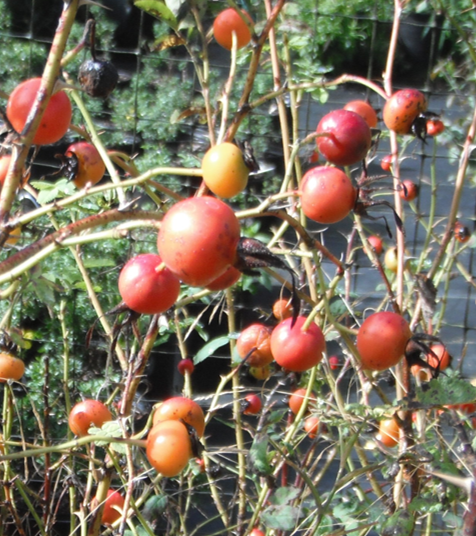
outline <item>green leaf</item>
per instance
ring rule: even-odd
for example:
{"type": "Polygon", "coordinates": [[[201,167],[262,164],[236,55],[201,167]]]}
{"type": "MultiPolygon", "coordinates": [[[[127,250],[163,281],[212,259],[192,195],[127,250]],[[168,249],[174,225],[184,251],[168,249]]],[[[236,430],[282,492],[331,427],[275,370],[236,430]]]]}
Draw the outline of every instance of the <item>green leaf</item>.
{"type": "Polygon", "coordinates": [[[83,261],[85,267],[88,268],[94,268],[113,267],[117,266],[117,262],[110,258],[85,258],[83,261]]]}
{"type": "Polygon", "coordinates": [[[432,380],[423,387],[416,387],[416,400],[427,407],[446,405],[462,404],[472,402],[476,400],[476,388],[467,381],[456,375],[450,375],[446,376],[441,376],[437,379],[432,380]]]}
{"type": "Polygon", "coordinates": [[[391,536],[395,535],[402,536],[410,536],[413,531],[414,520],[407,511],[399,510],[392,515],[386,520],[382,526],[381,536],[391,536]]]}
{"type": "Polygon", "coordinates": [[[148,520],[154,520],[164,513],[168,502],[168,497],[165,495],[156,495],[149,498],[146,502],[142,510],[143,516],[148,520]]]}
{"type": "Polygon", "coordinates": [[[268,475],[272,473],[273,469],[270,464],[268,458],[268,436],[265,434],[256,434],[250,449],[248,457],[248,463],[252,471],[264,475],[268,475]]]}
{"type": "Polygon", "coordinates": [[[38,279],[31,280],[30,284],[40,302],[52,306],[56,304],[56,298],[54,290],[54,285],[43,277],[36,278],[38,279]]]}
{"type": "Polygon", "coordinates": [[[44,181],[30,181],[30,185],[34,187],[36,189],[40,191],[45,190],[50,190],[55,188],[55,185],[52,183],[44,181]]]}
{"type": "Polygon", "coordinates": [[[165,3],[159,0],[135,0],[134,5],[145,11],[151,15],[166,23],[174,29],[178,29],[178,23],[176,18],[174,14],[165,3]]]}
{"type": "Polygon", "coordinates": [[[300,493],[300,489],[296,487],[292,486],[288,486],[286,487],[281,487],[276,490],[271,499],[270,502],[275,505],[281,505],[288,504],[298,497],[300,493]]]}
{"type": "Polygon", "coordinates": [[[195,365],[203,361],[209,357],[219,348],[225,345],[229,342],[229,337],[226,335],[213,339],[203,346],[199,352],[195,356],[193,360],[195,365]]]}
{"type": "Polygon", "coordinates": [[[260,518],[261,522],[268,528],[280,530],[293,530],[301,516],[301,509],[287,505],[280,505],[278,506],[270,506],[263,511],[260,518]]]}
{"type": "MultiPolygon", "coordinates": [[[[102,427],[100,428],[92,426],[88,431],[90,435],[99,435],[114,438],[122,437],[122,430],[120,424],[116,421],[109,421],[104,423],[102,427]]],[[[110,446],[111,449],[118,453],[123,454],[127,453],[126,445],[121,443],[108,442],[104,441],[97,441],[95,444],[98,446],[110,446]]]]}
{"type": "Polygon", "coordinates": [[[127,530],[124,532],[124,536],[150,536],[150,532],[143,528],[139,526],[134,528],[134,532],[131,530],[127,530]]]}
{"type": "Polygon", "coordinates": [[[436,513],[443,509],[443,505],[436,495],[428,499],[422,498],[421,496],[415,497],[411,502],[409,506],[409,510],[414,513],[420,512],[421,514],[436,513]]]}
{"type": "Polygon", "coordinates": [[[49,203],[59,196],[59,190],[55,188],[51,188],[53,189],[45,189],[39,192],[37,200],[40,205],[44,205],[49,203]]]}

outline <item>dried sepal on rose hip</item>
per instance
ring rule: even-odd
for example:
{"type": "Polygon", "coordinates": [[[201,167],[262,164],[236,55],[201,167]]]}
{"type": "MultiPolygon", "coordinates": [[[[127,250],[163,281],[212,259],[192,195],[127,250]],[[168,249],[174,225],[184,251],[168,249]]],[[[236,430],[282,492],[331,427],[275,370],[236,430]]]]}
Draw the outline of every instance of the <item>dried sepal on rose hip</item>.
{"type": "Polygon", "coordinates": [[[246,274],[255,275],[255,268],[262,268],[266,267],[282,269],[286,271],[290,274],[292,282],[292,289],[291,304],[293,313],[292,316],[292,326],[295,322],[300,313],[300,302],[296,287],[296,277],[294,273],[284,261],[279,257],[271,252],[263,243],[256,239],[252,238],[241,238],[238,243],[236,251],[236,258],[234,267],[246,274]]]}
{"type": "Polygon", "coordinates": [[[61,168],[53,175],[63,175],[69,180],[73,182],[78,189],[84,188],[86,185],[92,186],[98,183],[103,177],[106,171],[106,167],[99,152],[94,145],[85,141],[80,141],[72,144],[67,148],[64,154],[58,154],[54,156],[61,161],[61,168]]]}
{"type": "Polygon", "coordinates": [[[414,376],[424,380],[428,379],[437,378],[451,363],[452,358],[439,338],[435,336],[424,333],[419,333],[414,335],[408,342],[405,351],[405,357],[408,365],[414,376]]]}

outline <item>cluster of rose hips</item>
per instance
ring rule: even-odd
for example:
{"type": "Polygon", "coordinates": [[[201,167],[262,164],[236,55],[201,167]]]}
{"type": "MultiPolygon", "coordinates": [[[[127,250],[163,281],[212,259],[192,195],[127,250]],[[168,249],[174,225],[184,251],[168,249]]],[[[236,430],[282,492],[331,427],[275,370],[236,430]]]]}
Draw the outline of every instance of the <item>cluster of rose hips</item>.
{"type": "MultiPolygon", "coordinates": [[[[172,397],[157,406],[151,416],[151,425],[144,443],[145,450],[148,461],[159,473],[166,477],[174,477],[181,473],[192,458],[200,454],[199,441],[205,431],[205,420],[203,410],[195,401],[185,397],[172,397]]],[[[105,404],[98,400],[86,399],[74,406],[70,413],[68,422],[71,430],[75,435],[83,437],[89,434],[91,428],[100,428],[106,423],[113,420],[112,414],[105,404]]],[[[121,517],[121,511],[124,506],[124,496],[117,490],[110,489],[107,495],[101,520],[105,524],[112,524],[121,517]]],[[[92,507],[98,506],[93,500],[92,507]]]]}

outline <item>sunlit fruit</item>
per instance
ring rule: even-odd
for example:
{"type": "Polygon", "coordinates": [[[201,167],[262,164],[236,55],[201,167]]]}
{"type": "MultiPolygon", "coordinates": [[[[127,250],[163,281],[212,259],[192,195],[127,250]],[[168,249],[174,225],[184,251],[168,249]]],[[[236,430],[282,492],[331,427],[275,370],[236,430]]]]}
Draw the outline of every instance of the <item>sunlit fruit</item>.
{"type": "Polygon", "coordinates": [[[400,197],[406,201],[412,201],[418,196],[419,190],[418,185],[409,179],[402,180],[401,188],[399,192],[400,197]]]}
{"type": "Polygon", "coordinates": [[[225,271],[225,272],[212,281],[206,285],[206,288],[213,291],[220,291],[229,288],[239,281],[242,275],[240,271],[233,266],[229,266],[225,271]]]}
{"type": "MultiPolygon", "coordinates": [[[[52,144],[58,141],[65,135],[69,128],[72,115],[72,108],[68,95],[63,91],[58,91],[51,96],[38,128],[33,139],[32,143],[36,145],[43,145],[52,144]]],[[[13,91],[8,99],[6,111],[8,119],[17,133],[22,133],[41,84],[41,78],[33,78],[25,81],[18,85],[13,91]]]]}
{"type": "Polygon", "coordinates": [[[303,372],[318,364],[321,360],[326,347],[324,336],[320,328],[313,322],[308,323],[306,317],[299,316],[294,324],[292,318],[286,319],[278,324],[274,329],[271,336],[271,348],[272,354],[276,362],[282,367],[287,370],[295,372],[303,372]],[[303,325],[308,324],[305,329],[303,325]]]}
{"type": "MultiPolygon", "coordinates": [[[[215,19],[213,26],[214,37],[219,44],[227,50],[231,50],[233,45],[233,33],[236,37],[237,45],[238,49],[242,48],[250,42],[251,38],[251,33],[249,27],[235,9],[231,8],[227,8],[219,14],[215,19]]],[[[244,17],[252,24],[251,18],[247,12],[243,10],[241,10],[244,17]]]]}
{"type": "Polygon", "coordinates": [[[307,433],[309,437],[309,438],[314,439],[317,435],[317,434],[319,427],[319,419],[315,416],[310,416],[305,419],[304,424],[304,429],[307,433]]]}
{"type": "Polygon", "coordinates": [[[23,361],[17,357],[9,353],[2,351],[0,354],[0,383],[4,383],[9,380],[19,381],[23,377],[25,370],[25,365],[23,361]]]}
{"type": "Polygon", "coordinates": [[[241,359],[247,358],[247,364],[253,367],[264,367],[273,361],[273,356],[271,350],[271,337],[272,329],[260,323],[254,323],[244,329],[240,334],[236,342],[236,350],[241,359]]]}
{"type": "Polygon", "coordinates": [[[374,235],[370,235],[372,236],[367,237],[367,239],[370,245],[378,256],[383,252],[383,243],[382,239],[378,236],[374,235]]]}
{"type": "Polygon", "coordinates": [[[387,419],[380,421],[379,430],[377,437],[384,445],[391,448],[397,445],[399,441],[399,434],[400,428],[395,418],[387,419]]]}
{"type": "Polygon", "coordinates": [[[66,177],[73,182],[78,189],[84,188],[87,185],[95,185],[102,179],[106,171],[106,167],[101,157],[99,152],[93,144],[84,141],[80,141],[70,145],[65,152],[66,162],[63,168],[63,171],[66,177]]]}
{"type": "Polygon", "coordinates": [[[130,259],[120,272],[118,283],[119,290],[121,297],[128,307],[137,313],[146,314],[158,314],[166,311],[175,304],[180,292],[180,283],[178,279],[164,263],[159,255],[147,253],[149,254],[140,254],[130,259]]]}
{"type": "Polygon", "coordinates": [[[191,439],[186,426],[180,420],[165,420],[156,423],[150,431],[147,438],[146,447],[146,455],[149,462],[159,473],[166,477],[174,477],[181,473],[186,466],[193,455],[191,439]]]}
{"type": "Polygon", "coordinates": [[[344,105],[344,109],[355,112],[363,118],[366,122],[370,128],[376,128],[378,121],[377,114],[373,107],[366,101],[360,100],[353,100],[344,105]]]}
{"type": "MultiPolygon", "coordinates": [[[[302,406],[306,400],[307,388],[298,388],[290,395],[288,401],[288,405],[291,411],[294,415],[298,414],[302,406]]],[[[313,405],[315,405],[316,399],[315,395],[311,392],[307,399],[308,409],[312,408],[313,405]]]]}
{"type": "Polygon", "coordinates": [[[101,401],[90,399],[86,399],[81,402],[77,403],[72,409],[69,416],[68,423],[71,430],[75,435],[84,436],[88,434],[90,428],[94,426],[100,429],[104,423],[112,420],[112,415],[108,408],[101,401]]]}
{"type": "Polygon", "coordinates": [[[209,149],[205,154],[202,161],[202,165],[203,179],[208,188],[217,196],[225,198],[231,198],[242,192],[246,187],[248,181],[249,169],[245,163],[241,150],[234,143],[224,142],[209,149]]]}
{"type": "Polygon", "coordinates": [[[412,335],[408,322],[399,314],[389,311],[382,311],[374,314],[367,317],[360,327],[357,336],[357,348],[359,351],[362,367],[368,370],[378,371],[387,369],[397,364],[403,356],[408,342],[412,335]]]}
{"type": "Polygon", "coordinates": [[[195,429],[198,437],[202,437],[205,429],[205,421],[203,411],[199,404],[189,398],[177,396],[168,399],[158,405],[153,414],[153,426],[159,422],[170,420],[176,420],[183,421],[195,429]]]}
{"type": "Polygon", "coordinates": [[[423,93],[414,89],[403,89],[394,93],[386,102],[383,111],[383,119],[385,124],[389,129],[394,131],[398,134],[410,134],[412,131],[412,126],[416,118],[427,109],[427,100],[423,93]]]}
{"type": "Polygon", "coordinates": [[[277,320],[281,321],[287,318],[292,317],[293,312],[293,308],[290,299],[280,298],[274,302],[272,309],[273,315],[277,320]]]}
{"type": "Polygon", "coordinates": [[[240,235],[240,225],[232,209],[219,199],[209,196],[189,198],[178,202],[169,209],[161,223],[157,243],[160,256],[170,270],[182,281],[191,286],[205,286],[223,274],[228,267],[234,263],[236,256],[236,251],[240,235]]]}
{"type": "Polygon", "coordinates": [[[260,397],[255,394],[247,394],[243,402],[244,410],[243,408],[243,413],[247,415],[254,415],[260,412],[262,407],[262,403],[260,397]]]}
{"type": "MultiPolygon", "coordinates": [[[[108,489],[107,496],[105,502],[101,520],[103,524],[110,525],[114,523],[121,518],[121,512],[124,507],[125,499],[123,495],[117,490],[108,489]]],[[[96,497],[94,497],[92,501],[92,509],[96,509],[99,505],[96,497]]]]}
{"type": "Polygon", "coordinates": [[[356,196],[356,190],[348,176],[344,172],[337,168],[328,166],[318,166],[307,171],[302,179],[301,190],[301,204],[304,214],[309,218],[321,224],[330,224],[338,222],[345,218],[355,206],[356,196]]]}
{"type": "Polygon", "coordinates": [[[347,166],[355,164],[361,161],[366,157],[371,145],[371,133],[370,128],[364,119],[357,113],[347,110],[333,110],[323,117],[318,125],[316,142],[319,151],[326,159],[330,163],[341,166],[347,166]]]}

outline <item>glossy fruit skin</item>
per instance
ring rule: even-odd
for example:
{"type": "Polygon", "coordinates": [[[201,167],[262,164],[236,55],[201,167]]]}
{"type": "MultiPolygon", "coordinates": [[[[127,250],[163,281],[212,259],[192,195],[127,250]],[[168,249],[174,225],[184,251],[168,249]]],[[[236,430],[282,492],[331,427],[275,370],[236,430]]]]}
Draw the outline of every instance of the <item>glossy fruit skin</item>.
{"type": "Polygon", "coordinates": [[[198,437],[202,437],[205,429],[205,422],[203,410],[195,401],[185,397],[173,397],[166,400],[155,409],[153,416],[153,425],[155,426],[157,423],[171,420],[177,421],[182,420],[195,429],[198,437]]]}
{"type": "Polygon", "coordinates": [[[437,119],[428,119],[426,122],[426,132],[428,136],[432,136],[433,137],[437,136],[443,132],[444,132],[445,128],[444,124],[441,120],[437,119]]]}
{"type": "Polygon", "coordinates": [[[320,328],[313,321],[305,331],[301,329],[308,318],[299,315],[293,327],[291,328],[293,319],[289,318],[279,323],[273,330],[271,337],[271,351],[276,362],[282,367],[287,370],[295,372],[303,372],[318,364],[321,360],[326,347],[324,336],[320,328]]]}
{"type": "Polygon", "coordinates": [[[12,380],[19,381],[23,377],[25,370],[25,366],[24,361],[20,359],[9,353],[5,352],[0,352],[0,383],[4,383],[8,380],[12,380]]]}
{"type": "Polygon", "coordinates": [[[386,102],[383,111],[383,120],[388,129],[392,130],[399,134],[403,135],[411,133],[412,125],[416,118],[427,109],[427,100],[423,93],[414,89],[402,89],[393,94],[386,102]]]}
{"type": "Polygon", "coordinates": [[[263,367],[269,364],[273,361],[273,356],[271,350],[271,342],[270,342],[272,330],[271,328],[259,323],[254,323],[243,330],[240,334],[236,342],[236,350],[242,360],[255,348],[254,352],[247,358],[247,364],[253,367],[263,367]]]}
{"type": "Polygon", "coordinates": [[[462,243],[464,243],[468,242],[471,237],[471,234],[467,226],[458,221],[456,221],[454,225],[454,230],[453,228],[454,235],[456,240],[462,243]]]}
{"type": "Polygon", "coordinates": [[[357,335],[357,349],[359,350],[362,367],[367,370],[379,371],[387,369],[397,364],[403,356],[407,344],[412,335],[408,322],[400,315],[390,311],[383,311],[370,315],[362,324],[357,335]]]}
{"type": "MultiPolygon", "coordinates": [[[[237,48],[239,49],[244,47],[251,41],[251,34],[249,28],[234,8],[228,8],[218,14],[213,24],[214,37],[219,44],[224,48],[231,51],[233,44],[233,39],[232,35],[235,31],[237,40],[237,48]]],[[[252,19],[247,12],[242,9],[242,12],[252,25],[252,19]]]]}
{"type": "Polygon", "coordinates": [[[272,308],[273,315],[277,320],[281,321],[287,318],[292,317],[293,312],[293,308],[289,299],[282,298],[275,301],[272,308]]]}
{"type": "Polygon", "coordinates": [[[383,242],[381,238],[375,235],[370,235],[367,239],[370,245],[378,256],[383,252],[383,242]]]}
{"type": "Polygon", "coordinates": [[[330,224],[338,222],[345,218],[355,206],[356,196],[356,191],[350,179],[344,172],[337,168],[326,166],[318,166],[307,171],[303,178],[301,186],[301,206],[305,215],[312,220],[322,224],[330,224]]]}
{"type": "Polygon", "coordinates": [[[387,171],[391,171],[393,160],[393,158],[391,154],[389,154],[382,157],[381,162],[381,166],[382,170],[387,171]]]}
{"type": "MultiPolygon", "coordinates": [[[[120,510],[122,510],[125,503],[125,499],[123,495],[117,490],[108,489],[107,496],[105,502],[102,516],[101,520],[103,524],[110,525],[112,524],[121,518],[121,514],[120,510]],[[117,507],[118,509],[114,508],[117,507]]],[[[98,507],[97,500],[95,496],[92,503],[94,509],[98,507]]]]}
{"type": "Polygon", "coordinates": [[[378,439],[386,446],[391,448],[398,445],[399,439],[399,432],[400,428],[396,420],[394,418],[388,419],[380,421],[378,439]]]}
{"type": "MultiPolygon", "coordinates": [[[[288,403],[289,408],[294,415],[298,414],[306,398],[306,394],[307,390],[306,388],[298,388],[291,394],[289,398],[288,403]]],[[[315,395],[311,392],[308,401],[308,408],[313,405],[316,401],[315,395]]]]}
{"type": "Polygon", "coordinates": [[[106,171],[106,167],[98,151],[95,146],[87,142],[81,141],[73,144],[68,147],[65,153],[65,157],[76,159],[73,166],[74,170],[68,177],[75,185],[79,189],[84,188],[87,184],[94,185],[98,183],[103,177],[106,171]]]}
{"type": "Polygon", "coordinates": [[[193,455],[191,441],[187,427],[181,422],[177,420],[168,420],[159,422],[153,426],[148,435],[146,445],[146,455],[151,465],[160,473],[166,477],[174,477],[181,473],[186,466],[193,455]]]}
{"type": "Polygon", "coordinates": [[[243,413],[247,415],[254,415],[260,412],[262,407],[262,403],[260,397],[254,394],[249,394],[245,397],[244,401],[246,405],[243,413]]]}
{"type": "Polygon", "coordinates": [[[371,132],[369,127],[363,118],[354,112],[346,110],[334,110],[323,117],[320,121],[317,128],[317,134],[328,133],[329,137],[317,137],[316,141],[319,152],[325,157],[327,161],[335,165],[344,166],[352,165],[363,160],[371,146],[371,132]]]}
{"type": "Polygon", "coordinates": [[[387,250],[385,254],[384,260],[384,264],[387,269],[392,272],[396,273],[398,269],[398,264],[397,249],[396,247],[392,247],[387,250]]]}
{"type": "Polygon", "coordinates": [[[100,401],[91,399],[85,399],[85,400],[76,404],[72,409],[70,413],[68,423],[71,430],[75,435],[82,436],[88,435],[89,429],[93,426],[100,428],[104,423],[112,420],[112,415],[108,408],[100,401]]]}
{"type": "Polygon", "coordinates": [[[250,535],[248,536],[265,536],[265,533],[259,529],[255,528],[250,532],[250,535]]]}
{"type": "Polygon", "coordinates": [[[370,128],[374,128],[378,125],[378,120],[377,115],[374,109],[368,102],[361,100],[354,100],[347,103],[344,107],[345,110],[353,111],[362,117],[366,122],[370,128]]]}
{"type": "Polygon", "coordinates": [[[307,433],[309,437],[309,438],[314,439],[317,435],[318,430],[319,426],[319,420],[318,418],[314,416],[309,416],[311,417],[306,418],[304,422],[304,429],[307,433]]]}
{"type": "MultiPolygon", "coordinates": [[[[63,91],[58,91],[52,95],[44,113],[39,126],[32,143],[35,145],[45,145],[54,143],[58,141],[65,135],[69,128],[72,115],[72,108],[68,95],[63,91]]],[[[26,123],[27,118],[36,98],[36,95],[41,84],[41,78],[33,78],[25,81],[18,85],[13,91],[8,99],[6,113],[9,120],[16,132],[21,134],[26,123]]]]}
{"type": "Polygon", "coordinates": [[[175,303],[180,293],[180,283],[177,277],[163,264],[160,256],[155,254],[140,254],[130,259],[120,272],[118,283],[119,290],[121,297],[128,307],[139,314],[158,314],[170,309],[175,303]]]}
{"type": "Polygon", "coordinates": [[[203,179],[208,188],[217,196],[227,199],[235,196],[243,191],[246,187],[248,182],[249,170],[244,161],[242,151],[235,144],[228,142],[224,142],[209,149],[205,154],[202,161],[202,165],[203,179]]]}
{"type": "Polygon", "coordinates": [[[223,274],[228,267],[235,262],[236,250],[240,235],[240,225],[232,209],[221,200],[208,196],[190,198],[180,201],[170,208],[162,221],[157,242],[159,253],[168,268],[181,280],[185,283],[192,286],[205,286],[223,274]]]}
{"type": "Polygon", "coordinates": [[[227,289],[234,285],[240,279],[242,274],[239,270],[232,266],[229,266],[223,274],[206,285],[206,288],[213,291],[219,291],[227,289]]]}
{"type": "MultiPolygon", "coordinates": [[[[397,273],[398,267],[397,247],[390,247],[386,252],[384,258],[384,264],[386,268],[393,273],[397,273]]],[[[410,267],[409,259],[404,261],[404,269],[409,269],[410,267]]]]}
{"type": "Polygon", "coordinates": [[[195,366],[192,360],[187,358],[188,359],[181,359],[178,364],[177,367],[179,373],[185,376],[187,374],[192,374],[194,371],[195,366]]]}
{"type": "Polygon", "coordinates": [[[399,192],[400,197],[406,201],[413,201],[418,196],[419,190],[418,185],[408,179],[402,180],[402,186],[399,192]]]}

